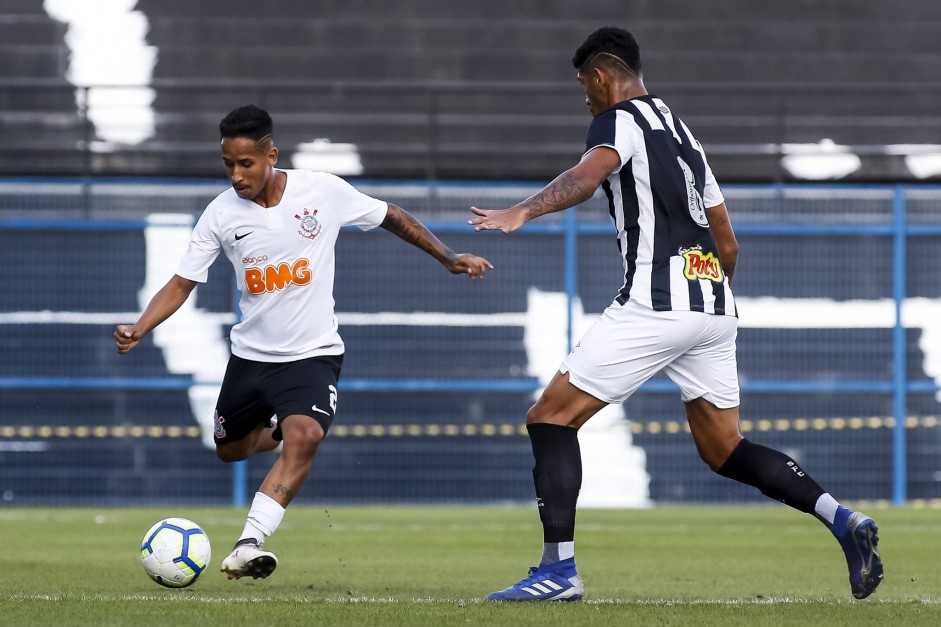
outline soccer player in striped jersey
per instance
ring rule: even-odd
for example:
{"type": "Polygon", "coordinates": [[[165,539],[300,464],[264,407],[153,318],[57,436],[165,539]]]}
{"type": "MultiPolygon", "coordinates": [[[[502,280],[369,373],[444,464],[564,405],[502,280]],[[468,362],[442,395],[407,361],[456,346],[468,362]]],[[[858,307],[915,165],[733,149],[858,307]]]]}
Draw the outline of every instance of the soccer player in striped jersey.
{"type": "Polygon", "coordinates": [[[222,163],[232,185],[209,204],[197,223],[177,272],[150,302],[135,324],[118,325],[114,333],[118,352],[125,355],[185,302],[197,285],[207,280],[210,266],[222,252],[232,264],[241,296],[239,306],[243,319],[231,329],[231,353],[214,414],[216,454],[224,462],[242,461],[257,452],[273,450],[283,441],[283,449],[254,497],[242,535],[220,568],[231,579],[268,577],[278,564],[276,555],[260,547],[279,526],[287,507],[305,481],[315,455],[337,411],[338,383],[344,349],[334,310],[335,244],[343,226],[354,225],[363,230],[381,227],[432,256],[450,272],[480,279],[492,265],[485,259],[469,253],[458,254],[437,239],[421,222],[394,204],[365,195],[340,178],[327,173],[275,168],[279,152],[274,144],[270,114],[251,104],[231,111],[220,123],[222,163]]]}
{"type": "Polygon", "coordinates": [[[600,185],[606,198],[623,264],[623,283],[614,300],[574,348],[527,415],[527,427],[535,460],[533,475],[544,540],[542,560],[520,582],[486,597],[495,601],[579,600],[585,590],[574,560],[576,505],[581,483],[582,465],[577,435],[579,428],[608,403],[622,403],[656,372],[665,371],[680,389],[692,435],[702,460],[717,474],[758,488],[765,495],[818,518],[833,533],[846,556],[853,597],[861,599],[870,595],[883,579],[876,524],[871,518],[843,507],[787,455],[744,439],[740,427],[736,353],[737,311],[730,287],[739,250],[723,197],[701,147],[687,127],[663,100],[645,91],[639,48],[633,36],[622,28],[606,27],[591,33],[572,58],[592,116],[582,160],[532,196],[509,209],[472,209],[475,230],[515,231],[534,218],[569,208],[589,200],[600,185]]]}

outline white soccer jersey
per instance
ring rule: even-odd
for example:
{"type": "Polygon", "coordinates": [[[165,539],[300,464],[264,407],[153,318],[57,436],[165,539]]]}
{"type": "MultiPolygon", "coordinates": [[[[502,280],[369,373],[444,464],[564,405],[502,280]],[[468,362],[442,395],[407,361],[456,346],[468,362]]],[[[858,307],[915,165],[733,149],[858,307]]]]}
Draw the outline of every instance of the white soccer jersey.
{"type": "Polygon", "coordinates": [[[205,283],[211,265],[222,250],[234,267],[241,298],[239,303],[242,319],[231,331],[232,354],[242,358],[266,362],[293,361],[319,355],[337,355],[344,351],[334,310],[335,243],[342,226],[353,225],[367,231],[380,225],[387,213],[387,203],[361,193],[344,180],[331,174],[301,170],[280,170],[288,176],[286,186],[279,205],[266,208],[239,197],[231,187],[209,204],[195,226],[190,244],[176,272],[180,277],[205,283]]]}
{"type": "Polygon", "coordinates": [[[632,300],[658,311],[684,310],[731,316],[737,315],[733,295],[721,266],[717,249],[708,226],[704,209],[722,204],[723,198],[701,146],[686,126],[660,99],[653,96],[642,96],[615,105],[594,118],[587,133],[586,152],[602,146],[615,149],[621,157],[621,166],[601,186],[608,200],[609,212],[617,232],[618,246],[624,261],[624,281],[616,300],[621,303],[632,300]]]}

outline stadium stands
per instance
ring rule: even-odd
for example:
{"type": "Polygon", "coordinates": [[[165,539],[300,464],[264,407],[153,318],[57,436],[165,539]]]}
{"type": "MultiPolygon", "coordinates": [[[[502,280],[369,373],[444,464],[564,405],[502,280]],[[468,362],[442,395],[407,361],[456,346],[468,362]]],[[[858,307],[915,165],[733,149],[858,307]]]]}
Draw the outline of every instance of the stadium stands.
{"type": "Polygon", "coordinates": [[[41,2],[0,1],[0,134],[6,147],[0,150],[0,172],[11,174],[46,174],[81,171],[83,160],[81,143],[89,130],[77,109],[74,90],[65,79],[69,53],[65,40],[66,26],[50,18],[43,10],[41,2]]]}
{"type": "Polygon", "coordinates": [[[138,146],[100,146],[84,142],[84,129],[67,106],[72,94],[61,89],[70,54],[63,44],[65,26],[44,16],[39,0],[0,4],[0,60],[4,99],[15,98],[24,104],[0,106],[0,127],[13,142],[0,148],[0,173],[75,173],[212,176],[217,165],[212,147],[217,120],[234,105],[253,100],[274,112],[285,159],[297,145],[319,138],[357,146],[367,177],[545,179],[571,163],[580,151],[588,118],[567,59],[586,33],[601,24],[614,23],[634,29],[643,48],[648,88],[667,99],[686,119],[710,152],[715,170],[725,181],[769,181],[793,178],[780,165],[780,154],[790,144],[816,144],[824,139],[855,148],[863,164],[849,179],[886,181],[914,178],[904,159],[908,144],[941,144],[941,124],[934,108],[941,89],[933,74],[941,59],[937,36],[941,7],[915,0],[886,4],[872,0],[854,4],[852,10],[836,3],[801,1],[769,7],[742,0],[722,4],[598,1],[588,5],[570,0],[460,3],[419,0],[391,3],[286,1],[271,10],[248,0],[199,2],[140,0],[135,7],[148,20],[147,44],[157,49],[154,137],[138,146]],[[38,151],[44,146],[68,147],[64,154],[39,153],[42,159],[16,159],[16,149],[38,151]],[[54,83],[22,84],[22,77],[52,79],[54,83]]]}

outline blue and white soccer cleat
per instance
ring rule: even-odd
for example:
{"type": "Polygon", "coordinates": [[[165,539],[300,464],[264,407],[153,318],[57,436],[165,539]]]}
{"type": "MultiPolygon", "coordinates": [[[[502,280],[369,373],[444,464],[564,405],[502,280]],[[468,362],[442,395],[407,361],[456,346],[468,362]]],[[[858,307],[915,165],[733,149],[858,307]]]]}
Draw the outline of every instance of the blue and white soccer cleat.
{"type": "Polygon", "coordinates": [[[584,591],[584,585],[576,570],[574,558],[569,558],[561,561],[529,569],[528,576],[516,584],[504,590],[492,593],[485,598],[489,601],[511,601],[515,602],[530,601],[577,601],[582,598],[584,591]]]}
{"type": "Polygon", "coordinates": [[[833,526],[837,538],[846,556],[852,593],[855,598],[864,599],[873,593],[880,584],[884,575],[883,565],[878,549],[878,528],[874,520],[860,513],[839,506],[833,526]]]}

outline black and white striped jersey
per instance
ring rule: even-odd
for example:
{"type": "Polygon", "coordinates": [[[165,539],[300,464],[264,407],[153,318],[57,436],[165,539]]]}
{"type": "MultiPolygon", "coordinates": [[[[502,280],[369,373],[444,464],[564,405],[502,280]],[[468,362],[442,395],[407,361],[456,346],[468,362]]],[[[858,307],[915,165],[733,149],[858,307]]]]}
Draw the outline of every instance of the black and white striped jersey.
{"type": "Polygon", "coordinates": [[[700,145],[683,122],[656,96],[647,95],[617,104],[595,117],[587,132],[586,153],[601,146],[612,148],[620,154],[621,165],[602,185],[617,234],[617,241],[624,265],[624,283],[615,299],[622,304],[632,300],[658,311],[687,310],[719,315],[736,316],[734,299],[720,263],[716,246],[708,227],[705,208],[720,205],[724,200],[700,145]]]}

